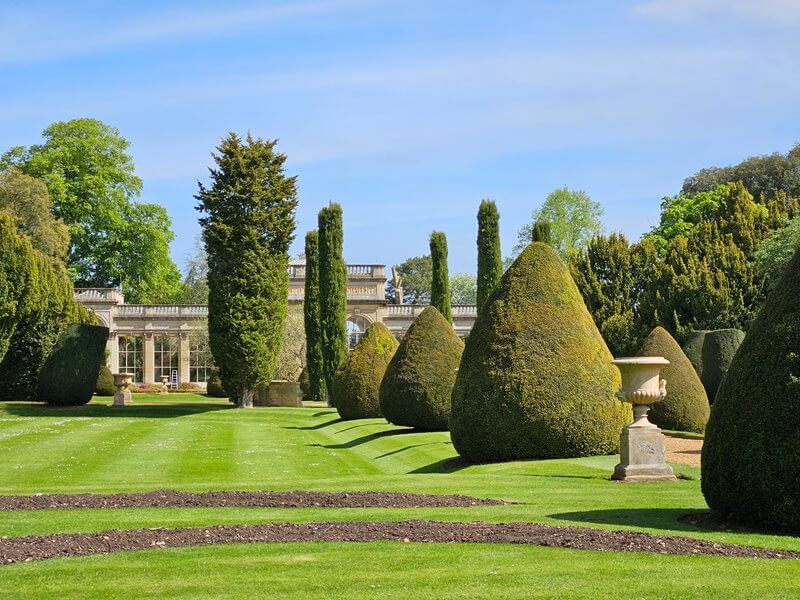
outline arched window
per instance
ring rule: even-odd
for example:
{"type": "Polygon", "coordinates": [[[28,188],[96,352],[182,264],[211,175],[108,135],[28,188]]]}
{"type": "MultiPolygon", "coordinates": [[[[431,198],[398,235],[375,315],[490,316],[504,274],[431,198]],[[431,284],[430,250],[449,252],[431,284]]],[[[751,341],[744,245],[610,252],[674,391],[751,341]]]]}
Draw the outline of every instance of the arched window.
{"type": "Polygon", "coordinates": [[[348,344],[348,349],[351,350],[357,345],[370,323],[365,317],[359,315],[355,315],[348,318],[347,322],[348,344]]]}

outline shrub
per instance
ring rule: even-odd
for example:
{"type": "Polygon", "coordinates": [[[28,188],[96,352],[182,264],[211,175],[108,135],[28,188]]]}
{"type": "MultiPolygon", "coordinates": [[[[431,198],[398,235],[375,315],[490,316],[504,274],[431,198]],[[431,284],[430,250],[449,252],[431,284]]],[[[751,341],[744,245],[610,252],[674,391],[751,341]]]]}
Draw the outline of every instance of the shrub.
{"type": "Polygon", "coordinates": [[[29,241],[19,234],[12,218],[4,212],[0,210],[0,361],[3,360],[14,333],[22,316],[28,312],[31,295],[30,291],[33,275],[34,251],[29,241]]]}
{"type": "MultiPolygon", "coordinates": [[[[690,333],[683,347],[683,351],[694,367],[699,378],[703,381],[703,348],[706,335],[710,332],[707,330],[697,330],[690,333]]],[[[709,395],[709,399],[713,401],[713,397],[709,395]]]]}
{"type": "Polygon", "coordinates": [[[182,392],[192,392],[201,391],[203,388],[197,384],[190,382],[180,382],[177,387],[177,391],[182,392]]]}
{"type": "Polygon", "coordinates": [[[387,368],[380,387],[380,409],[385,418],[393,424],[428,430],[447,430],[450,413],[450,398],[464,344],[447,321],[436,308],[429,306],[416,318],[401,341],[387,368]]]}
{"type": "Polygon", "coordinates": [[[743,331],[736,329],[721,329],[713,330],[693,331],[684,346],[684,351],[692,363],[703,384],[710,402],[713,403],[722,381],[729,368],[734,357],[745,336],[743,331]]]}
{"type": "Polygon", "coordinates": [[[719,389],[707,427],[702,454],[702,491],[710,507],[723,517],[759,525],[794,530],[800,529],[800,449],[797,426],[800,416],[800,248],[785,270],[774,290],[770,293],[737,352],[719,389]]]}
{"type": "Polygon", "coordinates": [[[132,393],[139,394],[137,393],[149,394],[158,393],[162,385],[153,383],[139,383],[137,384],[131,384],[128,389],[132,393]]]}
{"type": "Polygon", "coordinates": [[[114,384],[114,378],[109,367],[105,365],[102,365],[98,375],[95,387],[95,394],[102,396],[113,396],[116,392],[116,388],[114,384]]]}
{"type": "Polygon", "coordinates": [[[208,396],[218,398],[225,398],[229,397],[229,393],[225,390],[218,372],[215,371],[212,375],[210,380],[207,382],[206,392],[208,396]]]}
{"type": "Polygon", "coordinates": [[[75,324],[69,326],[62,337],[58,340],[43,366],[38,379],[37,394],[38,399],[52,405],[81,405],[89,402],[94,391],[100,369],[105,357],[105,349],[109,331],[106,327],[84,324],[75,324]]]}
{"type": "Polygon", "coordinates": [[[369,326],[359,342],[350,353],[336,374],[333,387],[337,410],[342,419],[346,420],[381,417],[379,394],[381,382],[388,365],[398,346],[397,341],[385,325],[381,323],[374,323],[369,326]]]}
{"type": "Polygon", "coordinates": [[[308,363],[303,369],[300,374],[298,381],[302,394],[302,401],[312,401],[311,382],[308,370],[308,363]]]}
{"type": "Polygon", "coordinates": [[[672,430],[699,432],[704,430],[709,414],[709,402],[704,388],[693,366],[672,336],[663,327],[656,327],[645,340],[637,356],[662,356],[671,362],[662,372],[662,377],[667,383],[667,395],[665,399],[654,404],[648,414],[649,420],[660,427],[672,430]]]}
{"type": "Polygon", "coordinates": [[[568,270],[553,248],[541,241],[529,245],[506,272],[478,318],[467,341],[452,396],[451,436],[456,450],[467,459],[475,462],[520,459],[573,457],[618,452],[621,429],[632,420],[630,407],[615,398],[620,383],[619,372],[611,364],[612,357],[591,317],[568,270]]]}

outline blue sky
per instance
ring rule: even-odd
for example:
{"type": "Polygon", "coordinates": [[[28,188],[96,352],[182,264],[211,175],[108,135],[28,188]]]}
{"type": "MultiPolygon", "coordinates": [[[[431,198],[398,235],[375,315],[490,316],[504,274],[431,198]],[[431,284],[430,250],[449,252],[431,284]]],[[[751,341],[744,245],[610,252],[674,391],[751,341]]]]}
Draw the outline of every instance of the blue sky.
{"type": "Polygon", "coordinates": [[[298,240],[293,251],[299,252],[304,231],[315,227],[317,210],[331,199],[342,204],[345,218],[345,253],[347,261],[393,263],[426,252],[431,229],[445,230],[449,238],[451,272],[475,272],[475,213],[482,197],[495,198],[500,210],[504,253],[512,249],[518,229],[552,189],[562,186],[584,190],[603,205],[605,227],[637,238],[657,221],[661,196],[677,193],[684,177],[705,166],[732,164],[751,154],[785,152],[800,139],[800,81],[796,68],[800,47],[800,3],[795,0],[471,1],[299,0],[295,2],[0,2],[0,148],[39,142],[41,130],[54,121],[86,116],[114,125],[131,141],[137,172],[145,183],[142,199],[166,205],[174,224],[173,258],[182,266],[199,231],[193,198],[198,179],[206,180],[211,149],[229,130],[280,139],[280,149],[288,154],[288,172],[299,176],[298,240]]]}

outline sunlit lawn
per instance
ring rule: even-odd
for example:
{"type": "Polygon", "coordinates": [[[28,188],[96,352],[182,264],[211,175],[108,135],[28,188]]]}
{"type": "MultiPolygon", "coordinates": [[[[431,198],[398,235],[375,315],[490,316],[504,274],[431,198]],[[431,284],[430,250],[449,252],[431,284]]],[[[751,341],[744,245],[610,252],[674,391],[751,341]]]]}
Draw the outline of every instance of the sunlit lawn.
{"type": "MultiPolygon", "coordinates": [[[[686,513],[705,509],[696,469],[674,465],[677,471],[690,479],[668,484],[625,485],[607,480],[617,458],[608,457],[468,466],[458,460],[446,433],[419,433],[390,426],[380,419],[342,423],[333,410],[316,408],[236,410],[228,402],[190,394],[135,395],[133,407],[113,408],[102,398],[85,407],[61,410],[20,403],[0,404],[0,494],[142,491],[167,488],[190,490],[372,490],[459,493],[512,500],[516,505],[452,509],[280,509],[236,508],[80,510],[0,512],[0,536],[168,526],[177,527],[278,521],[438,519],[442,520],[529,521],[696,536],[726,542],[800,550],[800,538],[698,530],[677,520],[686,513]]],[[[793,561],[658,556],[496,545],[436,545],[381,542],[366,544],[258,544],[147,551],[0,566],[0,593],[22,597],[139,597],[157,594],[163,597],[468,597],[592,596],[597,597],[686,597],[692,595],[727,597],[797,596],[800,565],[793,561]]]]}

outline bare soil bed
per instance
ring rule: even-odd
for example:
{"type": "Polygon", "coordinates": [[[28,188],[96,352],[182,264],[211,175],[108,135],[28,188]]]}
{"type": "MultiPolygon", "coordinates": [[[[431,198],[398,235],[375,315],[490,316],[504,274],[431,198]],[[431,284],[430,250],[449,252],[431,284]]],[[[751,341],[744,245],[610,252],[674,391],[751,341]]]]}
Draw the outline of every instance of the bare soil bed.
{"type": "Polygon", "coordinates": [[[188,547],[217,544],[268,542],[360,542],[383,541],[442,543],[494,543],[523,544],[572,549],[684,555],[696,554],[735,557],[798,559],[800,554],[796,553],[724,544],[678,536],[657,536],[645,533],[626,531],[606,531],[580,527],[553,526],[533,523],[468,523],[413,520],[398,522],[326,522],[302,524],[279,523],[262,525],[216,526],[206,528],[115,530],[97,533],[61,534],[0,539],[0,564],[158,548],[188,547]]]}
{"type": "Polygon", "coordinates": [[[98,494],[41,494],[29,496],[0,496],[0,510],[25,510],[107,508],[198,507],[246,507],[291,508],[317,507],[330,508],[423,508],[488,506],[508,504],[500,500],[475,498],[456,494],[445,495],[385,492],[324,492],[302,491],[277,492],[265,491],[252,492],[234,491],[219,491],[198,493],[169,490],[162,490],[144,493],[98,494]]]}

